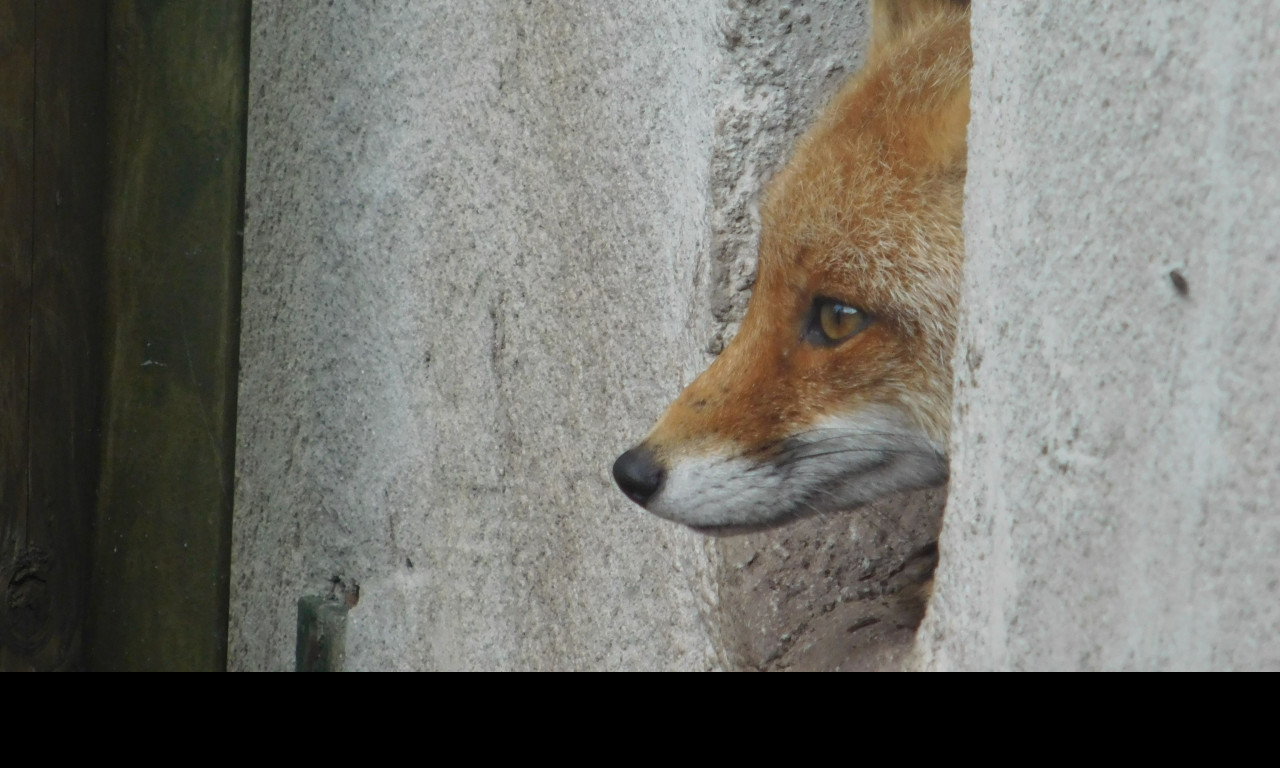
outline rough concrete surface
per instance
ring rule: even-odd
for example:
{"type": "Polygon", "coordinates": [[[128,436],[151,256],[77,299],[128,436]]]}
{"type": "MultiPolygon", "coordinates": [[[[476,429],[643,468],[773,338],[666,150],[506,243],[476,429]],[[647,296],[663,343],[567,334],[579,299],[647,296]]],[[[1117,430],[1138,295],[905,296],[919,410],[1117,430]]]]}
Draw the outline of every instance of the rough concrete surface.
{"type": "Polygon", "coordinates": [[[779,532],[715,542],[641,512],[612,487],[608,467],[723,344],[740,316],[754,271],[755,195],[822,102],[857,65],[866,24],[862,2],[542,3],[492,0],[473,3],[255,3],[252,35],[244,293],[229,667],[286,670],[293,662],[297,599],[360,587],[347,629],[346,662],[349,669],[609,669],[836,668],[863,644],[894,664],[905,637],[892,621],[864,633],[907,592],[936,526],[937,498],[912,497],[859,517],[823,519],[779,532]]]}
{"type": "Polygon", "coordinates": [[[1280,6],[1265,0],[1247,2],[1039,4],[974,3],[975,60],[966,223],[965,319],[956,355],[957,390],[951,486],[935,595],[919,639],[920,662],[936,669],[1280,669],[1280,404],[1276,383],[1280,358],[1280,90],[1280,6]]]}
{"type": "Polygon", "coordinates": [[[292,665],[296,600],[338,577],[360,585],[360,601],[349,617],[346,664],[353,669],[711,668],[718,663],[700,608],[711,581],[698,537],[629,510],[608,484],[609,455],[674,385],[693,370],[695,254],[705,249],[705,173],[712,121],[705,5],[670,6],[659,24],[643,12],[597,3],[484,3],[256,3],[253,25],[241,415],[230,662],[235,669],[282,669],[292,665]]]}

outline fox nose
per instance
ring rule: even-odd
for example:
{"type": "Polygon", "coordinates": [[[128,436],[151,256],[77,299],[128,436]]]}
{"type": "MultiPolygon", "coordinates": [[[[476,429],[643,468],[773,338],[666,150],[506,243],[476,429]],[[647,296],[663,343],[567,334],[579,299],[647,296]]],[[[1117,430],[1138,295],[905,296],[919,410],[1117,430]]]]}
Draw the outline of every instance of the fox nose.
{"type": "Polygon", "coordinates": [[[624,452],[613,464],[613,476],[620,489],[632,500],[643,506],[653,497],[660,487],[665,477],[665,469],[657,460],[651,451],[640,446],[624,452]]]}

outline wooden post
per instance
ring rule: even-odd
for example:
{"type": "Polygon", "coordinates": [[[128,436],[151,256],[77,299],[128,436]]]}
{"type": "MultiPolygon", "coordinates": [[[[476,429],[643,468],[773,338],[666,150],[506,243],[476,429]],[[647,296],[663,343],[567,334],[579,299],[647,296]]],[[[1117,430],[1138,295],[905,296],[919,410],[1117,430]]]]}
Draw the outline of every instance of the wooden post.
{"type": "Polygon", "coordinates": [[[249,2],[119,0],[111,4],[108,68],[111,95],[106,233],[108,315],[106,409],[88,632],[88,657],[91,668],[119,670],[216,670],[225,669],[238,346],[249,2]]]}
{"type": "Polygon", "coordinates": [[[0,56],[5,74],[0,88],[3,119],[4,172],[0,223],[1,358],[6,369],[0,376],[0,429],[5,445],[0,450],[0,576],[0,669],[62,669],[82,667],[82,633],[89,568],[89,536],[98,468],[103,263],[101,237],[105,147],[104,114],[105,6],[91,0],[6,0],[0,4],[0,56]]]}

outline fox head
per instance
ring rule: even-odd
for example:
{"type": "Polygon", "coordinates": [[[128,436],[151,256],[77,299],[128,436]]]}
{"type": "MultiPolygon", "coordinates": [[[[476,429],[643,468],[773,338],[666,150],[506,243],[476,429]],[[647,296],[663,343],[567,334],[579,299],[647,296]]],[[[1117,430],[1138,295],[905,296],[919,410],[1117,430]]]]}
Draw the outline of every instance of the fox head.
{"type": "Polygon", "coordinates": [[[933,486],[946,481],[951,397],[951,365],[963,255],[962,223],[971,58],[967,4],[922,0],[876,3],[868,66],[848,83],[798,145],[788,165],[772,181],[764,200],[757,280],[739,333],[721,355],[669,407],[648,436],[614,463],[614,478],[627,496],[656,515],[708,532],[726,533],[768,527],[811,514],[850,509],[896,491],[933,486]]]}

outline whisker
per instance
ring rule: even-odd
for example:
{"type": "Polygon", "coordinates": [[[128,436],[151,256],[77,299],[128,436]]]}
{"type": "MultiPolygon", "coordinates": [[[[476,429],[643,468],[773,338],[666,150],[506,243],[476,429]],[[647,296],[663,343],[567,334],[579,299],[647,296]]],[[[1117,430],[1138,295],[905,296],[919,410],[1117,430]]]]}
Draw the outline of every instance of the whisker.
{"type": "Polygon", "coordinates": [[[772,466],[779,467],[789,466],[801,461],[849,453],[866,453],[871,452],[896,455],[937,456],[938,452],[921,449],[886,447],[863,447],[859,446],[820,451],[811,453],[797,453],[785,456],[780,461],[772,462],[772,466]]]}
{"type": "Polygon", "coordinates": [[[836,427],[819,427],[801,431],[763,444],[744,452],[741,456],[746,457],[769,452],[778,446],[790,442],[799,442],[803,441],[802,445],[813,445],[843,439],[878,438],[902,438],[901,433],[881,430],[852,429],[836,427]],[[830,432],[827,436],[810,440],[804,439],[811,435],[817,435],[830,432]]]}

